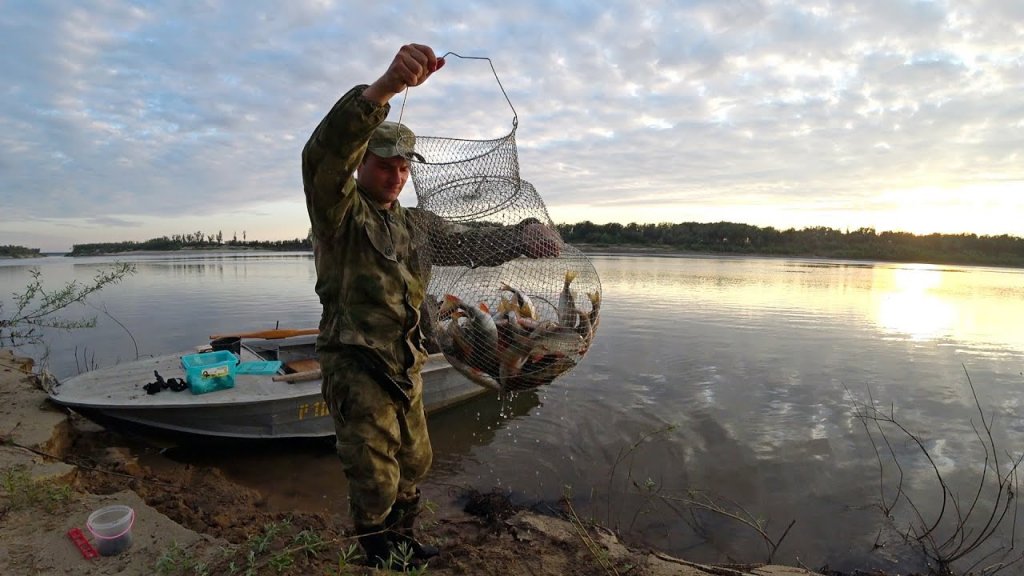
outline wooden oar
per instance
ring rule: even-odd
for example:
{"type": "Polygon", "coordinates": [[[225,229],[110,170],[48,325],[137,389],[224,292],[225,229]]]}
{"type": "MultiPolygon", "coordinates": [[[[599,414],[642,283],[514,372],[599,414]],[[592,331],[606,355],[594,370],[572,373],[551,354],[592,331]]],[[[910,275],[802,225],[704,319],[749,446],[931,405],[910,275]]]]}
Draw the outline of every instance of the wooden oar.
{"type": "Polygon", "coordinates": [[[211,335],[210,340],[230,337],[234,337],[256,339],[279,339],[303,335],[314,335],[320,333],[318,328],[310,329],[275,329],[262,331],[242,333],[221,334],[211,335]]]}

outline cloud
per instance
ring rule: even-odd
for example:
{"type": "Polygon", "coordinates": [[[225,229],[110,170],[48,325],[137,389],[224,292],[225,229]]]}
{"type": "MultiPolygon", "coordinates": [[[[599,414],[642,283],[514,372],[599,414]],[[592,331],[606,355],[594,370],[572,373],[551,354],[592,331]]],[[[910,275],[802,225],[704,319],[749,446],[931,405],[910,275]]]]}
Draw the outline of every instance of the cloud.
{"type": "Polygon", "coordinates": [[[87,224],[94,226],[113,227],[120,228],[138,228],[142,226],[142,222],[106,216],[100,216],[87,219],[87,224]]]}
{"type": "MultiPolygon", "coordinates": [[[[376,79],[401,44],[414,41],[465,56],[490,56],[501,86],[485,61],[450,57],[448,66],[427,84],[393,100],[392,120],[401,114],[420,134],[474,138],[494,137],[510,131],[515,116],[522,172],[557,213],[626,205],[686,207],[727,219],[753,203],[792,209],[839,200],[855,221],[864,198],[885,190],[998,184],[1011,188],[1024,180],[1019,92],[1024,80],[1021,3],[1010,0],[961,3],[874,0],[854,3],[665,1],[592,3],[533,0],[512,5],[443,2],[426,5],[388,2],[356,4],[325,1],[162,3],[93,2],[13,2],[0,15],[0,33],[7,47],[0,55],[6,85],[0,88],[0,224],[74,222],[86,227],[105,222],[142,240],[151,228],[131,226],[150,217],[181,222],[173,230],[192,230],[197,212],[244,220],[257,207],[290,200],[302,211],[300,152],[310,132],[336,99],[353,84],[376,79]]],[[[281,223],[281,237],[303,236],[308,224],[300,220],[281,223]]],[[[71,226],[45,232],[66,245],[78,241],[71,226]]],[[[807,226],[825,224],[805,209],[807,226]]],[[[0,243],[11,243],[16,232],[0,232],[0,243]]],[[[983,221],[963,224],[982,232],[983,221]]]]}

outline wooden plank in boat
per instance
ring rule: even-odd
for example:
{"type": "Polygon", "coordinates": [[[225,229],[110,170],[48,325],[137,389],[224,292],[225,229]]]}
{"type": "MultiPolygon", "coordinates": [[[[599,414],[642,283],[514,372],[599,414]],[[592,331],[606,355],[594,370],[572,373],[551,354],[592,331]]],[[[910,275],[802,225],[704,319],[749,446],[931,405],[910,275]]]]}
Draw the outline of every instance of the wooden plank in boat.
{"type": "Polygon", "coordinates": [[[302,359],[290,361],[285,364],[286,370],[288,372],[311,372],[320,368],[319,363],[317,359],[310,358],[308,359],[302,359]]]}

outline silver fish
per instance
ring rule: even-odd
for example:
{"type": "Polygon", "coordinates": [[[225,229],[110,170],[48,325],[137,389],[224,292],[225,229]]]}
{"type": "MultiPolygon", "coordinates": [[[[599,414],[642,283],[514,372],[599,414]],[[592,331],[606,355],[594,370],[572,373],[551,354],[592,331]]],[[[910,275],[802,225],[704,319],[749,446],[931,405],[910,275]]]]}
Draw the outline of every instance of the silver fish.
{"type": "Polygon", "coordinates": [[[567,327],[551,321],[544,321],[530,335],[529,339],[530,345],[530,359],[536,359],[545,355],[574,356],[579,354],[584,345],[584,338],[573,328],[567,327]]]}
{"type": "Polygon", "coordinates": [[[546,385],[575,366],[577,361],[573,358],[568,356],[547,355],[526,363],[515,376],[501,381],[502,392],[511,392],[531,389],[546,385]]]}
{"type": "Polygon", "coordinates": [[[499,337],[497,351],[498,372],[497,377],[502,383],[505,379],[515,376],[528,359],[532,346],[530,339],[530,332],[519,324],[514,311],[509,311],[507,318],[500,319],[497,323],[499,337]]]}
{"type": "Polygon", "coordinates": [[[581,337],[583,342],[580,348],[580,353],[583,354],[588,350],[594,334],[590,313],[580,311],[578,314],[579,322],[575,330],[581,337]]]}
{"type": "Polygon", "coordinates": [[[504,392],[503,386],[496,381],[493,377],[477,367],[470,365],[456,357],[448,356],[447,359],[456,369],[475,383],[489,389],[499,392],[504,392]]]}
{"type": "Polygon", "coordinates": [[[588,292],[587,296],[591,303],[592,308],[589,314],[592,330],[596,333],[600,319],[599,313],[601,305],[601,296],[599,292],[594,292],[592,293],[588,292]]]}
{"type": "Polygon", "coordinates": [[[513,296],[513,303],[519,316],[523,318],[537,319],[536,309],[532,301],[529,296],[520,290],[515,288],[504,282],[502,282],[500,290],[510,292],[513,296]]]}
{"type": "Polygon", "coordinates": [[[572,270],[567,270],[565,276],[563,287],[559,297],[557,308],[557,321],[561,326],[570,327],[575,327],[578,321],[578,313],[570,286],[573,280],[577,277],[578,273],[572,270]]]}
{"type": "Polygon", "coordinates": [[[445,296],[440,309],[440,315],[447,315],[451,317],[447,330],[465,363],[489,373],[496,373],[496,351],[498,339],[497,327],[485,304],[481,303],[479,307],[470,306],[456,296],[449,294],[445,296]],[[464,325],[459,320],[463,317],[468,320],[464,325]]]}

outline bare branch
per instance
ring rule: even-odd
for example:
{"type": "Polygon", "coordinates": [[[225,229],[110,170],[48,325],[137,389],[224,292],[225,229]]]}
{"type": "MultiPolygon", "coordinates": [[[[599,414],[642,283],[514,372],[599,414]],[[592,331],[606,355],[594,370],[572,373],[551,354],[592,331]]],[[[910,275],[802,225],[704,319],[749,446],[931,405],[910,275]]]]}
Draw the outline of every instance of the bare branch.
{"type": "MultiPolygon", "coordinates": [[[[854,401],[854,414],[864,425],[880,468],[884,468],[879,448],[869,424],[873,424],[888,448],[892,459],[901,472],[896,499],[891,507],[886,504],[884,485],[880,490],[880,507],[888,516],[902,496],[916,519],[907,525],[903,538],[919,543],[924,554],[936,564],[936,574],[952,574],[952,564],[980,553],[965,573],[975,573],[990,576],[1023,560],[1024,554],[1007,559],[1008,553],[1014,549],[1018,509],[1015,502],[1019,479],[1018,470],[1024,460],[1024,454],[1015,458],[1007,454],[1009,462],[1004,464],[999,457],[999,450],[993,434],[993,420],[986,415],[976,389],[965,368],[968,383],[981,421],[980,427],[970,420],[983,456],[983,461],[977,477],[977,485],[965,508],[942,474],[938,465],[927,448],[925,440],[897,420],[894,406],[885,414],[878,410],[872,398],[870,405],[854,401]],[[932,521],[926,521],[921,511],[903,485],[899,458],[882,426],[894,428],[913,445],[929,464],[940,488],[942,502],[940,510],[932,521]],[[990,549],[985,547],[1011,517],[1011,545],[1009,549],[997,546],[990,549]],[[1002,554],[1002,558],[976,572],[975,568],[1002,554]]],[[[884,472],[880,470],[880,482],[884,482],[884,472]]]]}

